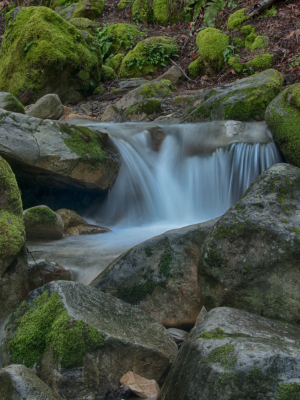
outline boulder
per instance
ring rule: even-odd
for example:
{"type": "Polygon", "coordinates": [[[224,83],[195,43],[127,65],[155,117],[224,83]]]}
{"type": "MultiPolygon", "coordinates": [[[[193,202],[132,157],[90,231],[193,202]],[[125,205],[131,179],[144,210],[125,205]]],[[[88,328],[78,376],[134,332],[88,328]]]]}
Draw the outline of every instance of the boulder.
{"type": "Polygon", "coordinates": [[[15,96],[10,93],[4,92],[0,92],[0,109],[7,110],[5,111],[10,111],[24,114],[25,112],[23,105],[17,100],[15,96]]]}
{"type": "Polygon", "coordinates": [[[82,224],[75,227],[68,228],[66,232],[64,233],[67,235],[73,236],[84,235],[99,234],[111,232],[110,228],[106,228],[101,226],[90,224],[84,223],[86,224],[82,224]]]}
{"type": "Polygon", "coordinates": [[[104,0],[79,0],[77,3],[76,0],[72,0],[67,2],[64,0],[56,0],[55,3],[55,11],[60,14],[63,18],[68,20],[78,18],[86,18],[91,20],[95,20],[96,18],[100,17],[105,7],[104,0]],[[67,7],[65,6],[67,3],[67,7]]]}
{"type": "MultiPolygon", "coordinates": [[[[26,115],[33,117],[44,119],[48,119],[57,120],[61,118],[64,113],[64,108],[62,104],[58,95],[56,94],[47,94],[39,99],[36,103],[30,106],[26,110],[26,115]]],[[[9,110],[12,111],[14,110],[9,110]]]]}
{"type": "Polygon", "coordinates": [[[75,227],[82,224],[86,224],[86,222],[79,214],[74,211],[63,208],[56,211],[56,215],[57,213],[61,218],[63,222],[65,231],[69,228],[75,227]]]}
{"type": "Polygon", "coordinates": [[[109,105],[108,105],[103,114],[101,118],[101,121],[104,122],[111,122],[115,121],[115,119],[119,116],[119,112],[117,107],[111,104],[109,105]]]}
{"type": "Polygon", "coordinates": [[[298,398],[300,391],[300,343],[299,339],[300,329],[275,321],[245,312],[225,307],[221,307],[210,311],[205,317],[199,320],[184,343],[173,365],[160,394],[159,400],[172,400],[176,399],[195,400],[233,400],[262,399],[267,400],[276,399],[280,400],[298,398]]]}
{"type": "Polygon", "coordinates": [[[119,387],[119,380],[126,372],[131,371],[146,378],[158,381],[169,368],[177,353],[177,346],[167,331],[153,318],[139,310],[115,298],[90,287],[74,282],[59,281],[49,283],[31,292],[26,301],[12,313],[6,326],[1,346],[2,358],[4,366],[17,362],[31,368],[34,364],[42,380],[65,399],[82,398],[93,398],[97,395],[104,396],[107,391],[119,387]]]}
{"type": "Polygon", "coordinates": [[[66,21],[54,11],[45,7],[17,7],[6,16],[6,27],[0,54],[0,89],[11,93],[18,98],[30,88],[32,92],[34,102],[45,94],[52,93],[58,94],[63,103],[75,103],[84,99],[84,97],[96,87],[100,81],[102,60],[99,46],[95,46],[94,39],[91,35],[83,33],[73,25],[66,21]]]}
{"type": "Polygon", "coordinates": [[[166,134],[164,130],[158,126],[149,126],[151,127],[147,127],[148,132],[150,133],[151,141],[152,146],[151,146],[154,151],[159,151],[164,140],[166,136],[166,134]]]}
{"type": "Polygon", "coordinates": [[[50,388],[30,369],[22,365],[11,365],[0,370],[0,398],[3,400],[21,400],[28,399],[36,400],[34,399],[43,400],[63,400],[62,397],[57,394],[50,388]]]}
{"type": "Polygon", "coordinates": [[[82,127],[55,123],[49,120],[42,120],[17,113],[1,112],[0,141],[0,155],[7,159],[11,164],[20,184],[42,185],[46,187],[62,189],[77,189],[85,191],[90,190],[95,191],[104,190],[112,187],[118,174],[119,166],[118,156],[114,153],[106,150],[108,139],[108,134],[92,130],[87,127],[82,127]]]}
{"type": "Polygon", "coordinates": [[[117,108],[122,110],[127,108],[138,102],[149,98],[153,99],[154,98],[162,98],[167,97],[172,95],[172,85],[170,81],[166,80],[154,80],[142,85],[126,94],[124,97],[114,104],[117,108]]]}
{"type": "Polygon", "coordinates": [[[180,68],[178,66],[174,65],[172,67],[163,74],[156,79],[161,80],[168,80],[174,85],[176,85],[182,81],[186,79],[184,74],[180,68]]]}
{"type": "Polygon", "coordinates": [[[71,274],[70,270],[64,268],[58,264],[54,262],[50,262],[44,259],[42,259],[35,261],[28,261],[28,266],[29,292],[48,283],[53,281],[62,280],[72,280],[71,274]]]}
{"type": "Polygon", "coordinates": [[[149,380],[142,377],[130,371],[123,375],[120,380],[120,384],[124,386],[129,387],[133,393],[139,397],[156,399],[160,391],[158,384],[155,380],[149,380]]]}
{"type": "Polygon", "coordinates": [[[113,261],[91,284],[98,289],[136,306],[155,318],[166,327],[193,327],[202,305],[199,299],[197,280],[197,264],[201,247],[206,237],[217,220],[210,221],[167,232],[146,241],[134,247],[113,261]]]}
{"type": "Polygon", "coordinates": [[[61,217],[45,205],[40,205],[42,206],[37,206],[24,210],[23,214],[25,226],[26,236],[28,240],[53,240],[62,239],[64,232],[64,225],[61,217]]]}
{"type": "Polygon", "coordinates": [[[200,297],[205,306],[209,310],[215,307],[228,306],[299,325],[300,319],[299,306],[300,298],[300,272],[298,263],[300,252],[300,228],[299,207],[300,185],[300,170],[287,164],[276,164],[261,174],[249,187],[239,202],[225,213],[215,225],[203,245],[198,266],[198,280],[200,297]]]}
{"type": "Polygon", "coordinates": [[[285,158],[287,162],[300,168],[300,84],[296,84],[291,86],[279,94],[269,105],[266,110],[265,117],[267,124],[273,135],[275,141],[285,158]]]}
{"type": "Polygon", "coordinates": [[[162,106],[160,100],[156,99],[146,99],[135,103],[131,106],[127,108],[123,114],[123,119],[128,119],[133,122],[142,121],[148,119],[148,116],[152,116],[155,117],[155,115],[160,113],[162,110],[162,106]]]}
{"type": "Polygon", "coordinates": [[[270,69],[258,74],[242,79],[236,81],[230,84],[226,84],[212,89],[205,90],[194,97],[194,101],[187,105],[181,120],[183,122],[201,122],[215,120],[231,120],[244,121],[263,120],[266,108],[275,97],[280,93],[283,80],[282,75],[273,69],[270,69]]]}
{"type": "Polygon", "coordinates": [[[154,74],[159,66],[163,66],[168,63],[170,58],[176,55],[178,50],[178,46],[173,38],[163,36],[159,36],[157,37],[151,37],[139,42],[131,51],[126,54],[122,61],[119,74],[119,78],[138,77],[143,77],[149,74],[154,74]],[[162,58],[161,53],[164,54],[162,64],[157,61],[157,57],[162,58]]]}
{"type": "Polygon", "coordinates": [[[8,163],[0,157],[0,320],[5,319],[21,300],[27,295],[28,291],[27,255],[25,247],[25,230],[22,213],[22,204],[20,195],[15,177],[8,163]]]}
{"type": "Polygon", "coordinates": [[[128,80],[124,79],[119,81],[118,84],[118,85],[120,89],[135,88],[147,83],[148,83],[148,80],[139,78],[132,78],[128,80]]]}
{"type": "Polygon", "coordinates": [[[212,77],[217,75],[222,69],[224,65],[224,57],[223,53],[229,44],[229,36],[223,33],[222,34],[220,30],[210,27],[199,32],[196,39],[196,42],[200,56],[199,58],[191,63],[188,68],[190,76],[194,78],[198,76],[206,75],[212,77]]]}

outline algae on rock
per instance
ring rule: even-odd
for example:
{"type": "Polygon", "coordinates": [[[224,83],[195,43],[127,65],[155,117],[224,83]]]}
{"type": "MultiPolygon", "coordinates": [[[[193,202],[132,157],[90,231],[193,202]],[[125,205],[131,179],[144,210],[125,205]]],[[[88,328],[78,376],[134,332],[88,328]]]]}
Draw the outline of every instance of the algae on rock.
{"type": "Polygon", "coordinates": [[[0,89],[11,93],[18,97],[28,88],[33,88],[33,101],[48,93],[57,93],[64,103],[69,102],[76,102],[81,100],[97,86],[100,80],[102,60],[99,47],[94,44],[94,39],[89,35],[84,38],[81,32],[53,11],[45,7],[18,8],[6,15],[6,28],[0,53],[0,89]]]}

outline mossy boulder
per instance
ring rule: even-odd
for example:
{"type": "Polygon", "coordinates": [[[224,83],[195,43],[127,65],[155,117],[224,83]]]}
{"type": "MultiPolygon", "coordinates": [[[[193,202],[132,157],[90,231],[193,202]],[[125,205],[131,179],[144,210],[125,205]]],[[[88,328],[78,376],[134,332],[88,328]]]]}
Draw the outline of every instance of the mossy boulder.
{"type": "Polygon", "coordinates": [[[154,80],[140,86],[126,94],[122,99],[118,101],[115,105],[118,109],[125,109],[142,100],[149,99],[158,98],[162,98],[167,97],[172,95],[172,89],[174,88],[170,81],[166,80],[154,80]]]}
{"type": "Polygon", "coordinates": [[[43,205],[34,207],[24,210],[23,214],[27,239],[32,240],[51,240],[60,239],[63,237],[64,229],[64,225],[62,220],[59,214],[57,214],[48,207],[43,205]]]}
{"type": "Polygon", "coordinates": [[[213,310],[206,314],[204,310],[200,313],[195,326],[183,344],[173,365],[160,394],[159,399],[164,400],[182,399],[189,400],[218,400],[222,399],[233,400],[263,399],[268,400],[290,400],[299,398],[300,386],[299,372],[300,368],[300,354],[299,329],[279,322],[273,322],[266,318],[226,307],[221,307],[213,310]]]}
{"type": "Polygon", "coordinates": [[[0,109],[2,109],[8,111],[25,114],[24,106],[17,100],[15,96],[10,93],[4,92],[0,92],[0,109]]]}
{"type": "Polygon", "coordinates": [[[240,62],[238,56],[232,57],[228,60],[228,64],[233,68],[236,73],[240,76],[244,74],[249,74],[250,75],[254,73],[255,72],[262,71],[266,70],[270,68],[274,59],[274,54],[265,53],[263,54],[254,56],[252,59],[244,63],[240,62]]]}
{"type": "Polygon", "coordinates": [[[174,39],[167,37],[162,36],[158,37],[152,37],[139,42],[124,58],[122,62],[119,74],[119,78],[138,77],[153,74],[159,67],[164,66],[169,62],[170,57],[175,56],[177,53],[178,47],[174,39]]]}
{"type": "Polygon", "coordinates": [[[160,100],[156,99],[145,99],[147,100],[142,100],[139,102],[135,103],[131,106],[126,109],[123,115],[123,116],[127,117],[131,120],[134,120],[136,116],[141,115],[154,115],[160,113],[162,110],[162,108],[160,100]]]}
{"type": "Polygon", "coordinates": [[[231,120],[244,121],[263,120],[265,111],[270,102],[280,93],[283,80],[282,75],[274,70],[270,69],[250,77],[238,80],[233,83],[220,86],[213,89],[206,90],[194,97],[194,101],[188,104],[183,114],[182,119],[183,122],[199,122],[215,120],[231,120]]]}
{"type": "Polygon", "coordinates": [[[6,366],[17,362],[29,367],[35,367],[42,380],[64,398],[93,398],[97,396],[104,396],[109,389],[118,388],[120,377],[130,370],[144,377],[158,381],[169,368],[177,353],[177,346],[168,332],[153,318],[139,310],[113,297],[100,292],[96,289],[68,281],[59,281],[49,283],[31,292],[29,296],[10,317],[4,334],[1,346],[3,365],[6,366]]]}
{"type": "Polygon", "coordinates": [[[276,164],[264,172],[252,183],[238,203],[227,211],[216,224],[203,245],[198,267],[198,274],[199,294],[206,308],[210,309],[220,306],[229,306],[271,318],[294,324],[300,324],[300,314],[298,305],[300,300],[300,292],[299,288],[300,271],[298,267],[298,262],[300,251],[300,224],[298,216],[300,189],[300,170],[287,164],[276,164]]]}
{"type": "Polygon", "coordinates": [[[117,54],[111,57],[108,57],[106,61],[105,60],[105,65],[111,68],[116,72],[118,72],[117,71],[121,65],[123,59],[125,55],[123,54],[117,54]]]}
{"type": "Polygon", "coordinates": [[[95,22],[87,18],[74,18],[69,21],[69,22],[81,31],[85,31],[84,30],[91,32],[94,32],[96,27],[97,26],[95,22]]]}
{"type": "Polygon", "coordinates": [[[155,318],[166,327],[188,328],[193,326],[202,306],[199,300],[197,285],[197,262],[202,244],[217,220],[207,222],[171,231],[148,240],[134,247],[116,259],[93,281],[91,285],[102,291],[117,297],[126,302],[138,307],[155,318]]]}
{"type": "Polygon", "coordinates": [[[28,186],[29,182],[36,187],[42,183],[43,187],[48,187],[54,189],[74,191],[95,193],[112,187],[118,174],[119,168],[119,155],[108,148],[108,134],[103,132],[91,129],[87,127],[74,126],[48,120],[42,120],[21,114],[12,113],[3,111],[0,115],[1,119],[0,130],[0,143],[5,143],[5,146],[0,146],[0,155],[7,156],[12,164],[14,171],[18,177],[20,185],[28,186]]]}
{"type": "Polygon", "coordinates": [[[0,89],[9,92],[18,97],[30,87],[33,91],[33,101],[48,93],[54,93],[58,94],[63,103],[80,101],[95,88],[100,81],[102,60],[99,47],[94,44],[94,39],[89,35],[84,35],[74,26],[66,21],[54,11],[45,7],[32,7],[17,8],[6,16],[6,28],[0,53],[0,89]]]}
{"type": "Polygon", "coordinates": [[[223,53],[229,43],[229,36],[223,33],[219,30],[214,28],[206,28],[197,35],[196,42],[199,50],[200,56],[196,61],[192,62],[188,68],[190,73],[192,77],[199,75],[203,75],[214,76],[218,74],[223,67],[224,63],[224,58],[223,53]]]}
{"type": "Polygon", "coordinates": [[[300,84],[295,84],[282,92],[271,102],[266,111],[265,118],[269,128],[273,135],[275,141],[285,158],[287,162],[300,168],[300,84]]]}
{"type": "Polygon", "coordinates": [[[102,66],[101,79],[103,81],[110,81],[115,80],[117,76],[113,68],[112,68],[108,66],[104,65],[102,66]]]}
{"type": "Polygon", "coordinates": [[[235,12],[231,15],[230,16],[227,23],[227,29],[229,30],[240,29],[242,24],[250,18],[245,14],[246,8],[244,8],[235,12]]]}
{"type": "Polygon", "coordinates": [[[63,398],[57,394],[42,381],[35,373],[35,372],[21,365],[14,365],[7,367],[0,370],[0,396],[2,400],[31,399],[37,399],[37,394],[39,400],[63,400],[63,398]]]}
{"type": "Polygon", "coordinates": [[[153,0],[153,2],[146,0],[134,0],[132,6],[132,15],[133,19],[139,22],[156,23],[160,25],[166,26],[173,23],[184,20],[183,3],[179,2],[176,0],[153,0]]]}
{"type": "Polygon", "coordinates": [[[154,14],[152,4],[148,1],[150,0],[134,0],[132,4],[131,13],[132,13],[132,17],[135,21],[140,22],[146,21],[149,25],[150,24],[154,22],[154,14]]]}
{"type": "Polygon", "coordinates": [[[96,18],[100,17],[105,7],[104,0],[81,0],[78,2],[74,1],[70,2],[69,0],[58,0],[55,4],[55,11],[59,13],[62,17],[68,20],[76,18],[86,18],[91,20],[95,20],[96,18]]]}

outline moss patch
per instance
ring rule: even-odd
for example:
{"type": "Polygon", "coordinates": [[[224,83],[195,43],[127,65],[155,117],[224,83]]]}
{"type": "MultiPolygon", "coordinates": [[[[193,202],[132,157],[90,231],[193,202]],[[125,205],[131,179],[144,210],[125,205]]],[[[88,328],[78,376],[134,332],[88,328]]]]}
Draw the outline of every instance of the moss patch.
{"type": "Polygon", "coordinates": [[[111,81],[115,79],[116,79],[117,76],[115,72],[111,67],[104,65],[102,67],[101,75],[101,79],[104,81],[111,81]]]}
{"type": "Polygon", "coordinates": [[[88,352],[104,346],[104,335],[93,327],[79,320],[74,320],[68,315],[61,302],[57,291],[50,296],[47,290],[29,305],[25,304],[22,311],[22,315],[18,321],[18,327],[12,339],[9,343],[9,347],[12,352],[13,356],[12,362],[30,367],[36,362],[40,363],[43,355],[51,343],[53,346],[53,357],[60,358],[63,367],[69,368],[83,364],[83,356],[88,352]]]}
{"type": "Polygon", "coordinates": [[[228,30],[239,29],[241,28],[241,24],[245,22],[249,17],[245,15],[246,8],[244,8],[242,9],[237,11],[230,16],[228,20],[227,27],[228,30]]]}
{"type": "Polygon", "coordinates": [[[294,383],[286,384],[281,385],[279,388],[279,397],[276,399],[279,400],[300,400],[300,384],[295,382],[294,383]]]}
{"type": "Polygon", "coordinates": [[[102,145],[101,138],[101,132],[96,133],[87,127],[82,127],[63,125],[59,125],[58,127],[61,132],[66,133],[69,137],[64,139],[65,144],[74,152],[81,157],[83,161],[87,162],[94,165],[95,164],[104,162],[107,157],[102,145]]]}
{"type": "Polygon", "coordinates": [[[167,278],[170,276],[171,272],[171,267],[170,267],[172,260],[172,254],[169,252],[165,252],[161,257],[158,266],[159,273],[159,277],[163,277],[167,278]]]}
{"type": "Polygon", "coordinates": [[[41,224],[54,224],[57,220],[57,216],[54,211],[53,211],[48,207],[41,207],[37,206],[29,209],[26,212],[26,218],[30,221],[35,222],[41,224]]]}
{"type": "Polygon", "coordinates": [[[7,112],[8,111],[24,114],[25,114],[24,105],[23,107],[22,103],[17,100],[12,94],[8,94],[4,99],[5,104],[4,108],[7,112]]]}
{"type": "MultiPolygon", "coordinates": [[[[78,86],[80,93],[87,93],[97,85],[100,80],[101,58],[100,50],[94,43],[94,39],[90,36],[84,38],[79,30],[66,21],[55,12],[45,7],[27,7],[15,9],[6,16],[6,27],[0,54],[0,90],[10,92],[17,97],[27,89],[32,87],[34,101],[47,93],[56,93],[72,91],[75,81],[78,86]]],[[[62,100],[67,97],[65,93],[62,100]]]]}
{"type": "Polygon", "coordinates": [[[211,351],[208,356],[200,361],[201,364],[211,364],[220,363],[223,368],[226,369],[230,369],[234,366],[236,362],[236,358],[234,357],[232,353],[234,349],[234,345],[223,345],[225,346],[218,347],[211,351]]]}
{"type": "Polygon", "coordinates": [[[157,285],[157,283],[150,279],[146,279],[148,280],[144,284],[138,285],[134,284],[132,287],[128,287],[120,288],[117,291],[116,297],[130,304],[135,305],[139,304],[139,303],[149,295],[151,295],[155,289],[157,285]]]}
{"type": "Polygon", "coordinates": [[[255,72],[262,71],[266,70],[270,68],[274,58],[273,54],[266,53],[264,54],[255,56],[249,61],[245,63],[240,63],[238,55],[237,57],[233,57],[229,59],[228,63],[234,70],[238,75],[250,75],[254,73],[255,72]]]}

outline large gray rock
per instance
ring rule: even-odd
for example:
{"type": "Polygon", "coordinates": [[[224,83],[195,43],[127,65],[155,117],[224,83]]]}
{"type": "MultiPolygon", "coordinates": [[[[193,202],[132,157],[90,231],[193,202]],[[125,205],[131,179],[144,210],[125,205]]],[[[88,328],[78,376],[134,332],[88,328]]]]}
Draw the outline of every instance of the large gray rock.
{"type": "Polygon", "coordinates": [[[111,263],[91,284],[98,289],[117,297],[127,302],[135,305],[152,316],[166,327],[193,327],[202,305],[199,298],[197,280],[197,263],[202,245],[206,237],[217,220],[215,219],[210,221],[167,232],[146,241],[134,247],[111,263]]]}
{"type": "Polygon", "coordinates": [[[119,387],[119,380],[126,372],[131,371],[148,379],[160,380],[177,355],[177,346],[167,330],[153,318],[141,311],[109,295],[78,283],[63,281],[49,283],[31,292],[26,301],[12,313],[6,326],[1,346],[3,366],[17,362],[30,367],[34,365],[42,380],[63,397],[67,399],[92,397],[98,395],[104,395],[110,389],[119,387]]]}
{"type": "Polygon", "coordinates": [[[108,135],[85,127],[75,127],[48,120],[43,120],[19,114],[1,111],[0,142],[0,155],[9,161],[17,175],[19,182],[40,184],[51,187],[87,190],[103,190],[112,187],[118,174],[119,166],[118,156],[111,152],[107,152],[108,135]]]}
{"type": "Polygon", "coordinates": [[[59,97],[57,94],[48,94],[43,96],[34,104],[26,108],[26,115],[33,117],[44,119],[48,119],[57,120],[64,114],[64,109],[59,97]]]}
{"type": "Polygon", "coordinates": [[[165,72],[165,73],[158,77],[158,80],[164,80],[164,79],[168,80],[174,85],[176,85],[182,81],[186,79],[186,78],[183,72],[177,65],[173,65],[170,69],[165,72]]]}
{"type": "Polygon", "coordinates": [[[285,158],[287,162],[300,168],[300,84],[295,84],[280,93],[269,105],[266,110],[265,117],[267,124],[273,135],[275,141],[285,158]]]}
{"type": "Polygon", "coordinates": [[[3,109],[7,111],[11,111],[13,112],[20,113],[24,114],[25,112],[23,105],[17,100],[15,96],[14,96],[10,93],[4,92],[0,92],[0,109],[3,109]]]}
{"type": "Polygon", "coordinates": [[[238,400],[258,399],[265,400],[290,400],[299,398],[300,388],[300,329],[245,312],[225,307],[213,309],[204,317],[200,318],[183,345],[175,361],[159,396],[159,400],[238,400]]]}
{"type": "Polygon", "coordinates": [[[298,324],[300,320],[299,304],[300,300],[300,270],[299,266],[300,244],[300,216],[299,212],[300,184],[300,170],[287,164],[276,164],[261,174],[250,186],[238,203],[227,211],[216,224],[207,238],[203,246],[198,267],[198,280],[200,297],[206,308],[210,309],[221,306],[229,306],[291,323],[298,324]]]}
{"type": "Polygon", "coordinates": [[[186,108],[181,119],[182,122],[199,122],[216,120],[259,121],[263,120],[265,111],[270,102],[280,93],[283,81],[282,75],[273,69],[270,69],[258,74],[242,79],[236,81],[230,84],[221,85],[211,89],[205,90],[194,97],[194,99],[186,108]]]}
{"type": "Polygon", "coordinates": [[[41,205],[24,210],[23,214],[25,226],[26,236],[28,240],[54,240],[61,239],[64,234],[64,224],[59,214],[57,214],[48,207],[44,205],[41,205]]]}
{"type": "Polygon", "coordinates": [[[62,397],[57,394],[50,388],[31,370],[22,365],[12,365],[0,370],[0,396],[1,400],[62,400],[62,397]]]}

